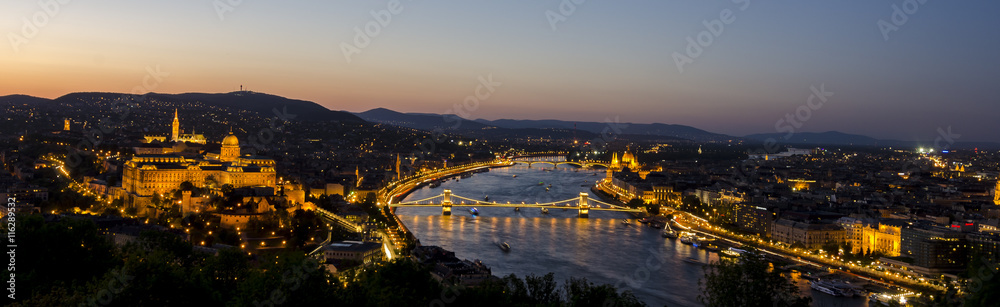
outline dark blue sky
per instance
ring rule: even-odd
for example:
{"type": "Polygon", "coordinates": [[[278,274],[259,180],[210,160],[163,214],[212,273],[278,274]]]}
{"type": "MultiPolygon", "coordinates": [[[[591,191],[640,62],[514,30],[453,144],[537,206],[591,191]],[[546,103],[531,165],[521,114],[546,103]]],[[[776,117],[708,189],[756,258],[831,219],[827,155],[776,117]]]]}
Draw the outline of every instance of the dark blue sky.
{"type": "Polygon", "coordinates": [[[413,112],[445,112],[475,93],[481,75],[502,84],[474,107],[461,110],[475,118],[518,118],[596,121],[617,117],[620,121],[677,123],[735,135],[789,130],[785,114],[809,115],[794,131],[839,131],[906,140],[932,140],[948,126],[965,141],[1000,141],[1000,123],[994,119],[1000,110],[1000,18],[1000,2],[992,1],[891,0],[805,1],[714,0],[650,1],[585,1],[568,14],[558,12],[568,1],[403,1],[362,47],[354,30],[379,21],[370,12],[389,11],[389,1],[245,1],[218,11],[211,1],[72,1],[51,15],[34,2],[6,3],[0,13],[0,29],[25,39],[0,50],[0,94],[21,93],[52,98],[74,90],[129,91],[140,83],[149,65],[171,73],[152,90],[162,92],[227,92],[245,84],[258,91],[315,101],[331,108],[358,111],[381,107],[413,112]],[[42,12],[50,18],[32,35],[23,31],[24,20],[42,12]],[[813,86],[834,93],[821,105],[806,106],[813,86]],[[893,21],[893,4],[908,11],[918,2],[917,10],[893,21]],[[885,37],[877,24],[880,19],[899,29],[885,37]],[[687,54],[690,39],[703,42],[700,53],[687,54]],[[679,70],[674,54],[682,54],[691,60],[679,70]],[[723,26],[717,36],[706,30],[705,22],[723,26]]]}

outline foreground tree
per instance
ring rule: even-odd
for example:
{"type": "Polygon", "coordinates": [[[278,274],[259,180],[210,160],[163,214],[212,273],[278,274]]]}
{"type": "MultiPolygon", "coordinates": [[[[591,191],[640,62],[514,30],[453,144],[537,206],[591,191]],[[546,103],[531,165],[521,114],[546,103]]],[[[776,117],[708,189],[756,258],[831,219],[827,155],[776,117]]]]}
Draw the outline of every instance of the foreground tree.
{"type": "Polygon", "coordinates": [[[774,270],[770,266],[753,248],[736,260],[722,260],[704,268],[706,276],[698,282],[702,292],[698,297],[699,301],[706,306],[810,306],[811,298],[797,296],[798,289],[791,282],[774,270]]]}
{"type": "MultiPolygon", "coordinates": [[[[1000,299],[1000,279],[997,272],[1000,271],[1000,265],[989,260],[979,255],[974,255],[973,259],[970,263],[967,272],[968,278],[965,285],[965,290],[968,291],[963,305],[968,307],[991,306],[995,306],[1000,299]]],[[[955,291],[949,284],[949,288],[944,295],[937,295],[934,300],[935,306],[954,306],[958,300],[955,296],[955,291]]]]}

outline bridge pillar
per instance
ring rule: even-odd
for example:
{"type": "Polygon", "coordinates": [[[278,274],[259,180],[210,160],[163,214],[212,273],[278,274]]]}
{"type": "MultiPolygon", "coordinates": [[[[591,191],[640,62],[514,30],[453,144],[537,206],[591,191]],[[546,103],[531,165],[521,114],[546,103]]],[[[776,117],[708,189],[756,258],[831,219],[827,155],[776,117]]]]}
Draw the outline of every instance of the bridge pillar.
{"type": "Polygon", "coordinates": [[[582,218],[589,218],[589,208],[590,208],[588,200],[588,193],[584,192],[581,192],[579,198],[578,211],[579,209],[579,217],[582,218]]]}
{"type": "Polygon", "coordinates": [[[451,197],[452,191],[447,189],[443,191],[442,212],[442,214],[446,216],[451,215],[451,211],[452,207],[451,197]]]}

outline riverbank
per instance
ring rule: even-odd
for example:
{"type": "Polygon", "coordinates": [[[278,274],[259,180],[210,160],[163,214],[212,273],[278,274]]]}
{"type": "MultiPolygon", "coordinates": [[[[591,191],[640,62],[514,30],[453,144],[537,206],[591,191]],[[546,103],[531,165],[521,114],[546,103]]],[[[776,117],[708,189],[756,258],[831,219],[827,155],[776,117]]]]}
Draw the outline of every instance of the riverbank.
{"type": "MultiPolygon", "coordinates": [[[[872,283],[889,288],[897,288],[905,290],[918,292],[923,291],[939,291],[943,289],[929,284],[921,284],[907,279],[899,275],[892,275],[874,274],[868,269],[852,264],[838,263],[831,259],[822,256],[803,253],[796,253],[771,244],[759,238],[749,238],[745,236],[733,234],[718,227],[701,225],[703,223],[708,223],[694,216],[695,221],[689,222],[690,226],[687,230],[731,241],[755,246],[760,250],[766,253],[784,258],[791,261],[821,268],[829,272],[847,274],[862,278],[872,283]]],[[[691,214],[681,211],[673,211],[683,213],[675,216],[685,220],[684,216],[691,214]]]]}
{"type": "MultiPolygon", "coordinates": [[[[591,192],[594,196],[598,197],[602,201],[619,206],[628,208],[627,204],[624,203],[616,199],[610,195],[599,189],[596,184],[589,188],[591,192]]],[[[633,217],[638,218],[644,218],[653,216],[647,212],[643,211],[644,212],[629,212],[633,217]]]]}

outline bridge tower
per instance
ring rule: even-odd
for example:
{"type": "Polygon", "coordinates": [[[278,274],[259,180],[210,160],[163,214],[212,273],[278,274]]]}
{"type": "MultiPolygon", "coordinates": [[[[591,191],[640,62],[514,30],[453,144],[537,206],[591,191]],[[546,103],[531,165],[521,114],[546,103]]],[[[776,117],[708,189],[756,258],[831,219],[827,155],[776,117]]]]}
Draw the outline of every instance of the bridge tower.
{"type": "Polygon", "coordinates": [[[447,189],[443,191],[442,210],[442,214],[447,216],[451,215],[452,203],[451,199],[452,191],[447,189]]]}
{"type": "Polygon", "coordinates": [[[581,192],[579,196],[579,205],[578,203],[579,217],[582,218],[588,218],[589,216],[589,208],[590,208],[588,200],[588,193],[584,192],[581,192]]]}

